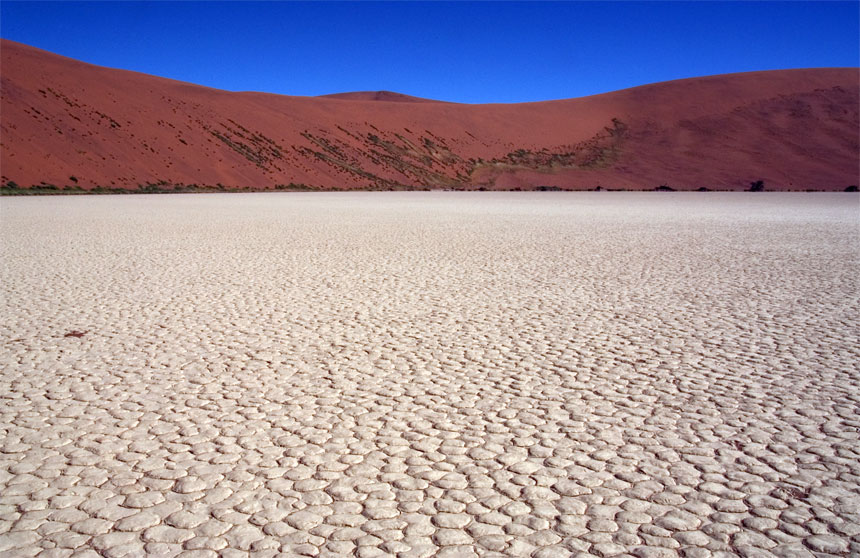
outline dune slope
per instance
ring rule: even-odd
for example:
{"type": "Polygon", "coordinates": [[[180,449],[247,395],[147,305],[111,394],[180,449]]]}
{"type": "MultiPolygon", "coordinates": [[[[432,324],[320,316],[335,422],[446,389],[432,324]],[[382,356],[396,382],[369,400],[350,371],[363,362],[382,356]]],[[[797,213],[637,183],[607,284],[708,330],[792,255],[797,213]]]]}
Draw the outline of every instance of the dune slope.
{"type": "Polygon", "coordinates": [[[568,189],[610,188],[651,189],[664,184],[676,189],[745,189],[752,180],[764,180],[768,189],[840,190],[857,183],[860,82],[857,69],[813,69],[744,73],[666,82],[590,97],[537,103],[474,105],[438,102],[387,92],[365,92],[318,97],[295,97],[249,92],[228,92],[132,72],[94,66],[4,39],[0,44],[2,88],[0,107],[0,168],[3,183],[81,188],[167,189],[185,186],[262,189],[407,188],[502,189],[552,187],[568,189]]]}

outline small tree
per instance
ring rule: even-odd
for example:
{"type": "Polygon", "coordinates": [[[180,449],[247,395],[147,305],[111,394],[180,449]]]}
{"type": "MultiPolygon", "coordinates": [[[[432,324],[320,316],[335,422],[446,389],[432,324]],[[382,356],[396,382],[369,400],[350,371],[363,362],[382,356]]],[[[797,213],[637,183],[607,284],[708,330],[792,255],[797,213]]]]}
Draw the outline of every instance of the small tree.
{"type": "Polygon", "coordinates": [[[751,182],[750,185],[749,191],[754,192],[759,192],[764,191],[764,181],[762,180],[756,180],[758,181],[751,182]]]}

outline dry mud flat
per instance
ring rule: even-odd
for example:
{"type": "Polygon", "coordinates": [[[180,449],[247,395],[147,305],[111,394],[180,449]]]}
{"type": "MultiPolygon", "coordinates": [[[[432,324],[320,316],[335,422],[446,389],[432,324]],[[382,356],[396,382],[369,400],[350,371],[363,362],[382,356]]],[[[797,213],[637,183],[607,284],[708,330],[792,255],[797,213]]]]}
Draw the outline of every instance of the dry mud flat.
{"type": "Polygon", "coordinates": [[[860,554],[860,345],[858,198],[848,194],[558,194],[362,193],[64,197],[0,200],[2,244],[0,418],[0,553],[16,557],[463,556],[691,556],[847,556],[860,554]]]}

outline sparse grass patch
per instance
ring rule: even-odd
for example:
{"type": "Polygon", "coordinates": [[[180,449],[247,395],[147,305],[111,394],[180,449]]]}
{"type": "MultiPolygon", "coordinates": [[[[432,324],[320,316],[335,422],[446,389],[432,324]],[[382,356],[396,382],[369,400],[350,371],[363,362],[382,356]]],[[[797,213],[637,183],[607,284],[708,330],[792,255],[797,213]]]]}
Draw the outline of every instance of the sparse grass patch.
{"type": "Polygon", "coordinates": [[[282,191],[312,191],[319,190],[319,188],[307,184],[301,183],[291,182],[288,184],[276,184],[275,189],[282,191]]]}

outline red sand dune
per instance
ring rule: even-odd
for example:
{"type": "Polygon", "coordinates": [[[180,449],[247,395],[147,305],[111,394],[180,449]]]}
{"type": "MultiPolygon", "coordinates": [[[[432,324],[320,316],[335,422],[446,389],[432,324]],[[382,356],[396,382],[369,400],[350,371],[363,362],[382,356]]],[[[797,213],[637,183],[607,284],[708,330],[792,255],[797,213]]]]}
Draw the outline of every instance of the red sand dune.
{"type": "Polygon", "coordinates": [[[381,101],[400,102],[419,102],[423,103],[430,102],[443,102],[411,96],[399,93],[388,91],[361,91],[357,92],[349,92],[325,95],[320,96],[319,98],[331,98],[347,100],[381,101]]]}
{"type": "Polygon", "coordinates": [[[745,189],[753,180],[764,180],[767,189],[841,190],[858,182],[860,110],[860,76],[857,69],[818,69],[757,72],[672,81],[582,98],[535,103],[472,105],[429,101],[388,92],[367,92],[318,97],[292,97],[259,93],[222,91],[133,72],[98,67],[6,40],[0,42],[2,89],[0,109],[0,169],[4,184],[123,188],[170,188],[175,185],[262,189],[291,187],[336,188],[386,188],[529,189],[539,187],[652,189],[662,184],[678,189],[745,189]]]}

